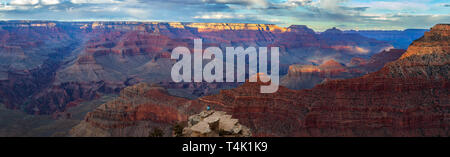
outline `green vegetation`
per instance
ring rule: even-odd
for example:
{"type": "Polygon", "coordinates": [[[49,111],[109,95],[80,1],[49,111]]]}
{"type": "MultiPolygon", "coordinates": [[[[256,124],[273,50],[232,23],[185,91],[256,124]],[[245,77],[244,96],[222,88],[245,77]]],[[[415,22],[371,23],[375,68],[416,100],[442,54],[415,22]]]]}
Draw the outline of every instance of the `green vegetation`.
{"type": "Polygon", "coordinates": [[[175,137],[181,137],[184,135],[182,135],[184,127],[185,126],[181,123],[176,123],[173,128],[173,130],[175,137]]]}
{"type": "Polygon", "coordinates": [[[152,129],[154,130],[149,133],[149,137],[163,137],[164,133],[163,130],[162,130],[159,128],[156,127],[152,129]]]}

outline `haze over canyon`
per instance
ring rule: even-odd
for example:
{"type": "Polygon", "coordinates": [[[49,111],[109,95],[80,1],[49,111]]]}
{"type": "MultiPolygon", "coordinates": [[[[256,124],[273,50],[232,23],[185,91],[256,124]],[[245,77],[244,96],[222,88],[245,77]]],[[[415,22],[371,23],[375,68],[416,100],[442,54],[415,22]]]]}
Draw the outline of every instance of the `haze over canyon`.
{"type": "Polygon", "coordinates": [[[334,27],[319,33],[303,25],[284,27],[270,24],[222,23],[140,22],[69,22],[47,21],[1,21],[0,26],[0,121],[0,136],[149,136],[157,130],[161,131],[163,136],[218,136],[225,132],[213,132],[226,127],[226,135],[247,136],[449,136],[450,104],[449,100],[450,24],[437,24],[429,30],[409,29],[402,31],[343,31],[334,27]],[[280,87],[276,93],[268,94],[258,93],[262,82],[228,83],[215,82],[181,83],[173,82],[170,75],[171,68],[177,61],[170,58],[173,49],[180,46],[187,47],[193,52],[194,39],[203,39],[203,47],[219,47],[224,53],[226,47],[280,47],[280,87]],[[209,105],[215,112],[203,112],[209,105]],[[175,130],[180,126],[184,128],[181,134],[175,130]]]}

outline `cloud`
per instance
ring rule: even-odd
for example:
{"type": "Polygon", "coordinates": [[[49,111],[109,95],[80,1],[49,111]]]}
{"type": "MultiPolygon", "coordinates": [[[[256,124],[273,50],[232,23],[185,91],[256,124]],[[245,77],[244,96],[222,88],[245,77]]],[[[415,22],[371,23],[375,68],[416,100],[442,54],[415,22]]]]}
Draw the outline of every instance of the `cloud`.
{"type": "Polygon", "coordinates": [[[416,28],[428,28],[437,23],[449,22],[450,13],[448,9],[449,4],[441,0],[426,1],[418,0],[378,1],[356,0],[150,0],[32,0],[8,0],[8,5],[0,5],[0,18],[5,19],[67,20],[147,20],[193,22],[234,22],[257,23],[272,23],[287,26],[294,24],[304,24],[319,31],[336,26],[342,29],[393,29],[416,28]]]}
{"type": "Polygon", "coordinates": [[[38,4],[47,5],[55,5],[60,3],[60,0],[11,0],[10,2],[9,0],[9,4],[7,0],[6,2],[7,4],[11,6],[23,6],[40,5],[38,4]]]}
{"type": "Polygon", "coordinates": [[[239,5],[243,5],[249,7],[261,7],[266,8],[269,4],[270,3],[266,0],[203,0],[203,2],[211,4],[224,4],[239,5]]]}
{"type": "Polygon", "coordinates": [[[35,5],[39,3],[39,0],[11,0],[9,4],[14,5],[35,5]]]}
{"type": "Polygon", "coordinates": [[[294,9],[301,6],[307,6],[311,4],[312,2],[312,0],[288,0],[278,3],[269,3],[269,6],[265,9],[294,9]]]}
{"type": "Polygon", "coordinates": [[[370,1],[372,2],[364,3],[354,3],[354,5],[358,6],[369,7],[372,9],[376,10],[393,11],[424,11],[430,9],[430,5],[426,3],[413,1],[370,1]]]}
{"type": "Polygon", "coordinates": [[[240,19],[245,18],[245,16],[241,14],[229,13],[217,12],[213,13],[215,12],[211,13],[203,13],[203,15],[198,15],[193,18],[198,19],[240,19]]]}
{"type": "Polygon", "coordinates": [[[292,8],[309,4],[313,1],[311,0],[286,0],[279,2],[275,2],[268,0],[201,0],[205,3],[210,4],[222,4],[239,6],[242,8],[236,7],[234,8],[243,9],[283,9],[292,8]]]}
{"type": "Polygon", "coordinates": [[[122,1],[112,0],[70,0],[71,3],[76,4],[95,4],[110,3],[119,3],[122,1]]]}
{"type": "Polygon", "coordinates": [[[44,5],[55,5],[60,3],[60,1],[58,0],[41,0],[41,3],[44,5]]]}

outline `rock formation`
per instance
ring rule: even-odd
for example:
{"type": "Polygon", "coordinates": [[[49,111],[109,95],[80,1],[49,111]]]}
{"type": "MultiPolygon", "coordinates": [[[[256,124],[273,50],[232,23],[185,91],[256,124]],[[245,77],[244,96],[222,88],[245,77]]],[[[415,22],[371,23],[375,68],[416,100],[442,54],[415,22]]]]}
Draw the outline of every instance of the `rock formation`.
{"type": "Polygon", "coordinates": [[[331,80],[341,79],[354,78],[376,71],[380,69],[387,63],[397,60],[405,51],[401,49],[392,49],[388,50],[383,50],[382,52],[375,54],[368,60],[362,58],[356,57],[352,58],[350,62],[346,65],[340,63],[332,59],[327,61],[320,65],[300,65],[296,64],[289,67],[288,74],[281,79],[281,85],[287,87],[291,89],[304,89],[311,88],[318,84],[331,80]]]}
{"type": "MultiPolygon", "coordinates": [[[[281,86],[275,94],[260,93],[260,86],[267,83],[257,82],[253,83],[247,82],[237,88],[226,90],[221,90],[219,94],[209,96],[205,96],[195,100],[188,100],[171,96],[159,88],[141,84],[126,88],[116,100],[103,105],[94,111],[88,114],[83,122],[72,130],[71,135],[76,136],[146,136],[151,128],[157,126],[163,128],[167,135],[170,130],[170,125],[180,121],[188,121],[188,126],[184,131],[185,136],[216,136],[221,134],[222,129],[228,134],[236,135],[237,130],[246,126],[250,129],[252,136],[292,136],[313,137],[336,136],[352,137],[379,136],[413,137],[430,136],[449,136],[450,128],[449,65],[450,25],[436,25],[421,38],[413,43],[407,51],[398,59],[385,65],[381,70],[357,78],[341,80],[331,80],[307,90],[292,90],[281,86]],[[186,116],[201,112],[207,105],[216,111],[205,111],[189,118],[186,116]],[[226,123],[221,123],[222,118],[226,119],[226,123]],[[233,117],[225,115],[225,111],[233,117]]],[[[340,69],[344,65],[331,61],[320,68],[335,68],[340,69]]],[[[249,135],[246,128],[241,130],[238,136],[249,135]]]]}
{"type": "Polygon", "coordinates": [[[208,110],[210,111],[203,111],[198,114],[190,116],[188,120],[188,127],[183,129],[183,136],[188,137],[250,137],[251,135],[250,129],[238,123],[238,119],[232,119],[232,115],[228,115],[224,112],[220,111],[208,110]]]}
{"type": "Polygon", "coordinates": [[[319,84],[326,80],[335,79],[341,79],[355,77],[362,75],[361,73],[352,73],[352,71],[344,65],[333,60],[329,60],[324,63],[318,66],[312,65],[291,65],[287,75],[281,79],[281,85],[293,89],[300,89],[311,88],[318,84],[319,84]]]}
{"type": "Polygon", "coordinates": [[[435,26],[421,38],[413,43],[408,50],[397,60],[388,64],[382,69],[359,78],[343,80],[333,80],[319,85],[310,90],[291,90],[281,87],[276,94],[259,94],[259,83],[247,83],[235,89],[221,91],[219,95],[203,97],[199,99],[200,104],[212,104],[212,108],[230,113],[242,123],[250,128],[254,136],[415,136],[449,136],[450,122],[449,104],[450,100],[449,93],[449,41],[449,25],[442,24],[435,26]]]}
{"type": "Polygon", "coordinates": [[[151,131],[156,128],[160,129],[164,132],[164,136],[171,136],[171,127],[178,122],[187,120],[187,114],[185,111],[185,103],[189,100],[181,98],[170,96],[164,88],[156,86],[152,86],[144,83],[141,83],[125,88],[116,99],[105,104],[103,104],[99,107],[86,115],[85,120],[71,130],[69,135],[74,136],[92,137],[99,136],[111,136],[116,137],[135,136],[148,137],[151,131]]]}
{"type": "MultiPolygon", "coordinates": [[[[6,21],[0,23],[0,92],[1,100],[9,109],[21,109],[31,114],[51,114],[65,111],[70,103],[94,99],[104,94],[116,94],[125,87],[140,82],[157,83],[161,85],[171,85],[170,69],[176,61],[170,59],[170,53],[175,47],[184,46],[193,49],[193,38],[203,38],[203,47],[217,46],[223,49],[228,46],[241,46],[245,47],[254,46],[275,46],[280,47],[281,74],[286,74],[290,65],[311,63],[322,58],[332,58],[341,63],[349,63],[351,58],[358,57],[367,58],[371,55],[386,47],[392,47],[388,43],[378,41],[358,35],[337,31],[339,33],[317,33],[305,26],[295,25],[286,28],[268,24],[199,23],[159,22],[58,22],[36,21],[6,21]]],[[[235,87],[239,84],[231,85],[215,85],[201,86],[202,89],[192,90],[187,88],[197,86],[192,83],[174,91],[188,95],[193,98],[216,93],[219,89],[235,87]]]]}
{"type": "Polygon", "coordinates": [[[406,51],[407,50],[399,49],[390,49],[388,50],[383,50],[382,52],[375,54],[368,60],[363,59],[359,58],[353,58],[351,64],[350,62],[349,66],[366,72],[374,72],[380,69],[386,64],[390,62],[394,61],[400,58],[406,51]]]}

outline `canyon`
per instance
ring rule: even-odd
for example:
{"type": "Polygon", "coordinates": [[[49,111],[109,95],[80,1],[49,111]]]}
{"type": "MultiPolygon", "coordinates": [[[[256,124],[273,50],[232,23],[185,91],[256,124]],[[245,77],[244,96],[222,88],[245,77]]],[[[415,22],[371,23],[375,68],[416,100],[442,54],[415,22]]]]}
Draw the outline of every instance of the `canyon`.
{"type": "Polygon", "coordinates": [[[320,64],[331,58],[342,63],[350,62],[355,57],[367,59],[381,51],[393,47],[390,44],[356,34],[349,34],[334,28],[322,33],[317,33],[305,26],[295,25],[288,27],[281,27],[271,24],[208,23],[152,22],[69,22],[47,21],[0,21],[0,89],[1,103],[5,104],[7,108],[22,110],[29,114],[47,115],[66,111],[69,104],[73,106],[82,101],[94,100],[106,94],[118,94],[122,88],[141,82],[153,83],[172,88],[169,92],[189,98],[197,98],[205,95],[217,93],[221,89],[235,88],[241,83],[215,84],[207,84],[194,90],[186,87],[195,87],[201,84],[171,85],[169,68],[176,62],[170,59],[170,54],[175,47],[182,46],[193,49],[193,39],[202,38],[204,47],[217,46],[223,50],[228,46],[236,47],[261,46],[275,46],[280,47],[280,75],[286,75],[291,64],[320,64]]]}
{"type": "Polygon", "coordinates": [[[316,85],[325,82],[329,80],[341,79],[354,78],[376,71],[380,69],[386,64],[396,60],[406,51],[401,49],[391,49],[389,50],[385,50],[379,53],[373,55],[370,59],[366,59],[357,57],[352,58],[350,62],[346,65],[338,62],[332,59],[327,61],[320,65],[310,65],[294,64],[289,67],[288,74],[284,76],[281,80],[281,85],[287,87],[291,89],[305,89],[312,88],[316,85]]]}
{"type": "MultiPolygon", "coordinates": [[[[205,110],[207,106],[214,110],[226,112],[250,129],[252,136],[309,137],[339,136],[344,137],[392,137],[406,137],[439,136],[448,137],[450,132],[450,99],[449,95],[450,43],[450,24],[437,24],[420,38],[412,43],[406,52],[399,50],[386,51],[368,61],[354,58],[352,64],[370,65],[361,67],[375,71],[359,77],[346,79],[328,80],[309,89],[295,90],[280,86],[276,93],[268,94],[259,92],[259,87],[268,83],[256,82],[247,82],[234,89],[221,90],[218,94],[205,96],[192,100],[172,96],[163,88],[142,83],[137,85],[125,88],[118,98],[103,105],[87,115],[83,121],[71,130],[71,136],[95,136],[99,133],[110,136],[127,136],[132,135],[147,136],[153,127],[161,127],[166,136],[172,136],[171,131],[178,123],[188,121],[190,115],[195,115],[205,110]],[[377,58],[388,55],[395,59],[391,62],[384,60],[380,60],[387,63],[379,70],[371,69],[375,66],[381,66],[377,58]]],[[[337,61],[330,60],[320,66],[311,68],[315,70],[320,69],[340,71],[345,70],[345,66],[337,61]]],[[[265,74],[259,74],[260,78],[265,74]]]]}
{"type": "MultiPolygon", "coordinates": [[[[209,105],[215,110],[225,112],[248,128],[253,136],[448,136],[448,24],[437,25],[411,44],[406,52],[390,41],[406,38],[412,41],[415,36],[400,33],[388,40],[380,40],[376,37],[334,28],[319,33],[303,25],[284,27],[270,24],[217,23],[148,22],[69,22],[47,21],[0,21],[0,105],[5,106],[4,115],[22,116],[23,112],[28,116],[45,117],[47,128],[56,128],[52,124],[55,120],[59,123],[68,122],[64,129],[57,127],[53,133],[37,126],[43,135],[98,136],[148,136],[155,129],[161,129],[165,136],[173,136],[173,127],[187,121],[190,116],[200,113],[209,105]],[[204,47],[216,46],[225,51],[225,47],[280,47],[280,63],[281,85],[278,92],[271,94],[262,94],[258,91],[263,83],[175,83],[171,81],[170,69],[177,61],[170,59],[171,51],[178,46],[188,47],[193,53],[193,39],[202,38],[204,47]],[[82,108],[82,112],[73,111],[82,108]]],[[[10,131],[31,127],[3,126],[4,135],[13,135],[10,131]]],[[[22,135],[39,136],[25,131],[22,135]]]]}
{"type": "Polygon", "coordinates": [[[209,104],[214,104],[214,109],[230,113],[251,129],[254,136],[449,136],[449,106],[450,102],[449,91],[449,40],[450,25],[443,24],[435,26],[421,38],[415,41],[399,59],[386,65],[380,70],[358,78],[342,80],[332,80],[318,85],[311,89],[298,91],[281,88],[276,94],[266,95],[258,93],[256,89],[260,85],[249,83],[235,89],[223,91],[218,95],[202,97],[199,101],[209,104]]]}

